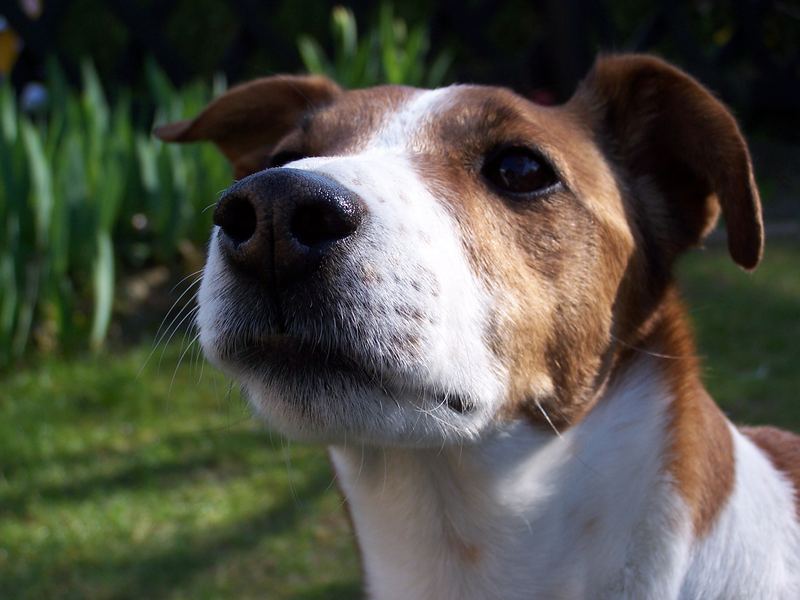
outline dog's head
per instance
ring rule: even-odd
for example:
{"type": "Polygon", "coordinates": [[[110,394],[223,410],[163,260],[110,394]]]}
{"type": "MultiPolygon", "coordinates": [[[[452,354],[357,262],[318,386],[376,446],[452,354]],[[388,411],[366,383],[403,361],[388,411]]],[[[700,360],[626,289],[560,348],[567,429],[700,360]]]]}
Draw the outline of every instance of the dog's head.
{"type": "Polygon", "coordinates": [[[330,441],[435,444],[473,439],[491,425],[543,408],[554,420],[567,424],[586,411],[608,371],[619,340],[631,339],[657,308],[677,254],[702,241],[723,208],[732,258],[747,270],[759,262],[762,246],[760,207],[745,143],[730,113],[693,79],[654,57],[624,56],[600,59],[572,99],[562,107],[540,107],[505,89],[460,85],[429,91],[393,86],[347,91],[320,77],[267,77],[230,90],[194,119],[161,127],[156,134],[169,141],[213,140],[233,163],[238,180],[219,200],[199,300],[200,337],[207,357],[241,381],[255,407],[276,427],[292,436],[330,441]]]}

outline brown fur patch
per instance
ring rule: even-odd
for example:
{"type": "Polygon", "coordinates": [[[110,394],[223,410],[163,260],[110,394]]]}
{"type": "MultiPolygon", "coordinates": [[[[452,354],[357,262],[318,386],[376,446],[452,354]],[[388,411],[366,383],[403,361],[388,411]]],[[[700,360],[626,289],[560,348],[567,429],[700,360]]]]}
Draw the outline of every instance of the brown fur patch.
{"type": "Polygon", "coordinates": [[[276,143],[295,127],[306,112],[315,109],[332,101],[342,93],[338,85],[324,77],[316,76],[290,76],[280,75],[255,80],[232,88],[209,104],[199,115],[192,119],[160,126],[153,133],[163,140],[173,142],[213,141],[230,161],[238,178],[265,167],[266,160],[276,143]]]}
{"type": "Polygon", "coordinates": [[[212,140],[232,163],[237,179],[269,166],[271,157],[283,152],[290,152],[302,157],[339,156],[357,152],[405,99],[413,93],[411,89],[398,86],[386,86],[344,92],[334,83],[319,76],[277,76],[259,79],[233,88],[211,103],[195,118],[158,127],[154,133],[164,141],[181,142],[212,140]]]}
{"type": "MultiPolygon", "coordinates": [[[[692,339],[671,280],[672,255],[664,250],[663,239],[670,227],[641,195],[656,201],[668,201],[660,188],[648,189],[641,181],[625,182],[626,169],[603,157],[580,111],[529,106],[503,91],[462,87],[451,100],[449,107],[419,132],[416,146],[425,149],[416,166],[436,197],[440,198],[459,224],[470,262],[490,290],[501,289],[506,293],[495,297],[495,310],[487,336],[492,349],[510,371],[511,383],[503,416],[512,419],[523,415],[542,426],[561,430],[578,421],[594,405],[608,379],[621,376],[640,353],[662,355],[661,366],[673,400],[669,410],[670,444],[665,466],[690,509],[695,533],[706,534],[731,493],[734,477],[732,441],[726,420],[700,384],[692,339]],[[489,190],[479,175],[482,157],[501,142],[537,147],[561,174],[563,189],[546,197],[519,204],[489,190]]],[[[714,217],[703,214],[701,230],[714,217]]]]}
{"type": "Polygon", "coordinates": [[[619,376],[640,351],[661,356],[661,367],[672,393],[669,428],[671,436],[667,469],[691,511],[696,535],[707,533],[732,492],[735,477],[733,445],[727,420],[705,391],[700,380],[693,342],[680,301],[672,283],[672,266],[679,253],[700,242],[715,222],[719,204],[725,213],[731,254],[740,265],[752,269],[760,258],[762,241],[760,205],[744,140],[729,112],[693,79],[657,59],[633,56],[601,59],[570,105],[594,124],[598,139],[612,162],[620,184],[627,220],[636,245],[615,299],[613,340],[604,362],[612,377],[619,376]]]}
{"type": "Polygon", "coordinates": [[[677,398],[673,403],[671,428],[673,433],[669,471],[675,479],[679,491],[691,510],[695,535],[702,536],[709,532],[732,492],[735,476],[733,443],[726,419],[717,406],[701,386],[696,385],[693,398],[686,395],[677,398]]]}
{"type": "Polygon", "coordinates": [[[761,254],[761,226],[758,195],[752,183],[749,155],[734,120],[721,104],[692,79],[654,58],[627,57],[601,60],[582,90],[563,110],[528,106],[502,91],[466,87],[447,115],[438,115],[436,128],[423,132],[426,140],[442,140],[420,168],[437,196],[453,207],[452,213],[464,231],[464,242],[474,267],[492,289],[503,289],[488,335],[491,346],[511,371],[511,384],[506,405],[508,416],[525,413],[536,422],[551,421],[559,430],[578,421],[595,403],[608,379],[621,376],[639,351],[661,355],[662,370],[672,393],[669,428],[672,435],[666,467],[691,510],[695,533],[706,534],[732,491],[734,475],[732,441],[726,420],[702,387],[683,309],[672,286],[672,264],[679,253],[700,241],[715,221],[719,201],[727,217],[732,257],[744,267],[753,268],[761,254]],[[564,190],[523,206],[499,197],[463,174],[466,168],[476,172],[478,159],[499,142],[533,146],[552,162],[562,179],[564,190]]]}
{"type": "Polygon", "coordinates": [[[671,287],[659,312],[659,321],[652,333],[640,342],[648,351],[661,356],[661,364],[673,397],[669,409],[670,420],[668,426],[670,442],[667,469],[673,478],[679,492],[691,511],[695,535],[702,536],[709,532],[732,492],[735,476],[733,443],[727,420],[700,383],[697,361],[692,336],[684,316],[684,310],[675,290],[671,287]]]}
{"type": "MultiPolygon", "coordinates": [[[[658,227],[660,249],[668,261],[699,242],[714,225],[719,205],[725,215],[730,253],[736,262],[746,269],[753,269],[760,260],[763,248],[763,229],[759,195],[754,180],[748,148],[735,120],[728,110],[701,85],[687,74],[655,57],[638,55],[624,55],[599,59],[570,104],[587,110],[587,115],[595,114],[600,133],[625,167],[631,181],[645,177],[667,200],[655,206],[657,213],[651,216],[653,226],[658,227]]],[[[642,198],[652,202],[658,198],[642,198]]]]}
{"type": "Polygon", "coordinates": [[[567,110],[538,107],[504,90],[470,86],[453,90],[444,110],[437,112],[417,134],[413,146],[420,151],[416,165],[433,194],[441,200],[461,228],[465,249],[475,272],[495,294],[494,310],[486,337],[489,346],[510,372],[511,380],[503,415],[510,419],[522,415],[545,427],[566,427],[584,413],[590,403],[592,386],[601,355],[609,342],[614,294],[632,246],[614,177],[589,135],[567,110]],[[545,197],[524,201],[509,199],[491,189],[480,174],[486,156],[498,146],[516,144],[537,148],[561,176],[562,188],[545,197]]]}
{"type": "Polygon", "coordinates": [[[775,468],[782,472],[793,485],[795,492],[795,502],[797,515],[800,520],[800,436],[774,427],[765,426],[761,427],[741,427],[741,432],[749,438],[769,457],[775,468]]]}
{"type": "Polygon", "coordinates": [[[410,89],[398,86],[382,86],[373,88],[349,91],[336,102],[308,114],[301,130],[301,147],[296,149],[302,154],[309,156],[342,156],[355,153],[362,149],[377,129],[385,125],[401,104],[414,92],[410,89]]]}

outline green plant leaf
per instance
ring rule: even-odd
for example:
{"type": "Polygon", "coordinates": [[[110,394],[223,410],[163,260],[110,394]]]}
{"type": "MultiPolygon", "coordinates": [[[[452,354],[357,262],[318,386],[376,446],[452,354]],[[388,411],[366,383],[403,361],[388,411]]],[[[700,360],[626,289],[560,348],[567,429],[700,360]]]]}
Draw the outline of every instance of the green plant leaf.
{"type": "Polygon", "coordinates": [[[97,73],[91,62],[85,60],[81,65],[81,69],[83,84],[83,107],[93,139],[95,145],[100,146],[102,142],[102,137],[108,131],[110,118],[110,109],[97,73]]]}
{"type": "Polygon", "coordinates": [[[359,88],[386,83],[410,85],[422,85],[427,82],[442,82],[452,61],[450,52],[440,54],[433,63],[428,64],[427,57],[430,44],[427,27],[420,25],[410,27],[403,19],[395,18],[391,3],[385,2],[380,5],[377,23],[359,37],[355,18],[349,8],[335,7],[331,13],[331,26],[333,46],[332,57],[327,56],[320,43],[306,34],[297,39],[298,52],[307,70],[312,73],[327,75],[348,88],[359,88]]]}
{"type": "MultiPolygon", "coordinates": [[[[356,22],[352,12],[349,9],[339,6],[333,8],[331,19],[334,42],[338,51],[335,58],[335,72],[338,74],[343,74],[347,72],[357,52],[357,31],[356,22]]],[[[350,86],[351,81],[343,82],[350,86]]]]}
{"type": "Polygon", "coordinates": [[[446,49],[439,53],[430,66],[424,84],[425,86],[432,88],[440,87],[446,83],[449,70],[454,61],[454,54],[450,49],[446,49]]]}
{"type": "MultiPolygon", "coordinates": [[[[81,65],[83,88],[77,92],[67,86],[61,69],[52,60],[47,67],[47,84],[51,100],[42,119],[35,123],[18,113],[14,91],[0,83],[0,322],[0,368],[29,349],[34,325],[48,341],[57,335],[60,347],[102,347],[114,309],[116,265],[141,264],[141,257],[174,262],[178,246],[187,238],[199,246],[207,236],[211,213],[203,210],[230,181],[230,170],[223,157],[211,146],[168,146],[149,137],[148,123],[136,122],[129,91],[117,89],[113,103],[106,97],[94,67],[87,61],[81,65]]],[[[223,76],[216,78],[213,93],[209,85],[193,84],[176,90],[152,60],[147,70],[152,97],[158,97],[155,113],[166,120],[195,113],[226,86],[223,76]]]]}
{"type": "Polygon", "coordinates": [[[24,353],[27,346],[33,321],[39,291],[41,266],[36,259],[25,262],[23,274],[23,291],[19,305],[15,329],[11,345],[11,357],[19,357],[24,353]]]}
{"type": "Polygon", "coordinates": [[[387,83],[395,84],[399,84],[403,83],[403,73],[398,55],[399,47],[403,40],[398,39],[398,30],[393,15],[393,10],[390,4],[385,3],[381,5],[379,13],[379,35],[383,73],[387,83]]]}
{"type": "Polygon", "coordinates": [[[11,357],[7,356],[14,329],[18,307],[18,298],[17,277],[15,271],[15,261],[13,255],[9,252],[2,252],[0,256],[0,287],[4,291],[0,297],[0,366],[11,357]]]}
{"type": "Polygon", "coordinates": [[[0,131],[7,142],[12,143],[17,136],[17,110],[13,87],[4,81],[0,86],[0,131]]]}
{"type": "Polygon", "coordinates": [[[114,289],[114,262],[113,245],[110,235],[105,232],[98,232],[96,239],[96,257],[93,265],[94,311],[90,336],[90,344],[93,350],[99,350],[102,346],[108,330],[112,313],[114,289]]]}
{"type": "Polygon", "coordinates": [[[321,47],[318,42],[309,36],[301,36],[298,40],[298,49],[305,67],[310,73],[324,75],[333,76],[333,70],[327,60],[321,47]]]}
{"type": "Polygon", "coordinates": [[[406,44],[399,60],[399,65],[402,75],[402,80],[411,85],[418,86],[423,83],[424,71],[424,57],[428,50],[428,42],[427,33],[422,27],[417,27],[411,31],[407,38],[406,44]]]}
{"type": "Polygon", "coordinates": [[[42,251],[46,248],[49,241],[49,232],[54,202],[51,167],[45,154],[40,134],[27,119],[22,119],[19,124],[22,137],[30,167],[32,183],[30,200],[35,217],[36,245],[42,251]]]}

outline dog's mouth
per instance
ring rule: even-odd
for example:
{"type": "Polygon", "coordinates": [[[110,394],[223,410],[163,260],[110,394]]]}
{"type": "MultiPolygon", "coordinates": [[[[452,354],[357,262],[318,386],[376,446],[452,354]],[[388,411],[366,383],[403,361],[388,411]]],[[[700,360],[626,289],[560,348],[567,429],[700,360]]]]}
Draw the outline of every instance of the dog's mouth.
{"type": "Polygon", "coordinates": [[[373,389],[392,401],[397,402],[398,396],[410,394],[418,399],[432,401],[437,405],[446,407],[455,413],[465,415],[473,411],[475,404],[463,394],[449,390],[438,390],[409,379],[381,361],[358,357],[355,353],[318,342],[314,343],[286,334],[273,334],[260,336],[248,335],[224,336],[216,340],[216,356],[224,363],[255,373],[268,373],[270,377],[301,383],[309,379],[332,378],[359,388],[373,389]]]}

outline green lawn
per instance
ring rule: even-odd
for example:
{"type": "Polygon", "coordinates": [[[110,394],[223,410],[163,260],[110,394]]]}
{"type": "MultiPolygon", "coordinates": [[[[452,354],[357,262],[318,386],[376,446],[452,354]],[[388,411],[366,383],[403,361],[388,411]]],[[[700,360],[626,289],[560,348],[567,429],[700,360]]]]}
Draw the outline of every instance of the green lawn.
{"type": "Polygon", "coordinates": [[[764,261],[755,272],[749,274],[736,267],[730,260],[723,246],[686,255],[680,270],[683,287],[698,339],[699,352],[704,360],[706,382],[714,397],[734,421],[753,424],[772,423],[800,432],[800,242],[777,241],[768,243],[764,261]]]}
{"type": "MultiPolygon", "coordinates": [[[[158,352],[141,376],[136,376],[151,349],[138,348],[119,354],[65,361],[48,360],[23,371],[5,375],[0,386],[0,598],[10,598],[351,598],[359,596],[358,566],[351,535],[322,450],[286,442],[266,432],[251,419],[242,399],[221,377],[188,355],[176,371],[181,345],[172,344],[160,362],[158,352]]],[[[735,421],[774,422],[800,431],[800,245],[771,244],[764,266],[751,276],[735,268],[720,247],[691,255],[680,268],[705,356],[708,386],[735,421]]]]}
{"type": "Polygon", "coordinates": [[[267,432],[251,419],[242,399],[217,375],[194,364],[183,364],[171,382],[181,346],[175,344],[161,362],[137,376],[150,348],[138,349],[122,355],[48,363],[6,378],[0,390],[0,598],[352,598],[358,594],[358,566],[350,532],[322,449],[290,444],[267,432]]]}

